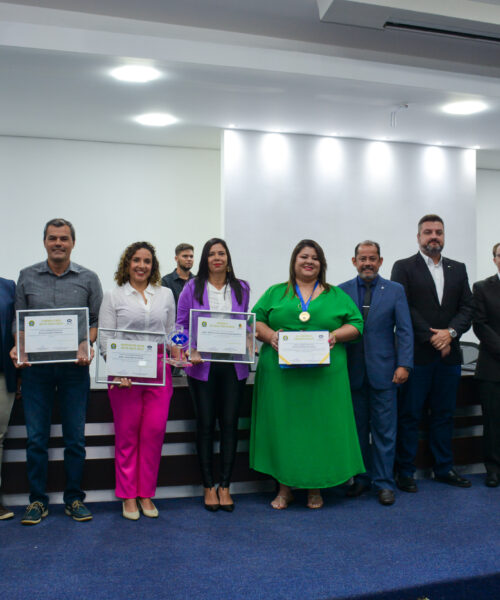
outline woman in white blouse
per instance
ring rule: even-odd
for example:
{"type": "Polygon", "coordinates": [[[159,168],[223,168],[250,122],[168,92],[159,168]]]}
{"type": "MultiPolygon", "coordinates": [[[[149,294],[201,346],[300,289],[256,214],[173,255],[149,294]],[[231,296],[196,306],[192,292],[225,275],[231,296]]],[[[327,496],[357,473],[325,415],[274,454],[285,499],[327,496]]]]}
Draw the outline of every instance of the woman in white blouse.
{"type": "MultiPolygon", "coordinates": [[[[131,379],[119,378],[116,383],[109,386],[108,393],[114,417],[115,433],[115,452],[116,496],[123,500],[122,513],[126,519],[139,520],[139,509],[147,517],[158,517],[158,512],[151,499],[155,494],[162,447],[172,392],[171,368],[166,364],[165,386],[131,386],[131,379]]],[[[103,328],[171,333],[175,323],[175,303],[171,290],[160,286],[160,270],[154,247],[147,242],[137,242],[128,246],[122,254],[115,277],[118,287],[104,296],[99,315],[99,326],[103,328]]],[[[158,373],[163,372],[162,355],[158,350],[158,373]]]]}

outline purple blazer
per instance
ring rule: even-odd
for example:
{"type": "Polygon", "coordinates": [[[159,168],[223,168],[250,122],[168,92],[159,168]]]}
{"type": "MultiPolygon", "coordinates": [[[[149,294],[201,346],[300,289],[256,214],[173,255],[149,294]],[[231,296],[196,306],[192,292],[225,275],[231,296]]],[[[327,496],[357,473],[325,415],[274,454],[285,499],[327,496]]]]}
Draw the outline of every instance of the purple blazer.
{"type": "MultiPolygon", "coordinates": [[[[210,310],[207,287],[206,284],[203,295],[203,301],[200,305],[194,294],[195,286],[195,278],[188,281],[185,285],[179,297],[177,309],[177,324],[182,326],[187,335],[189,332],[189,319],[190,309],[205,309],[210,310]]],[[[242,287],[242,303],[238,303],[234,290],[231,288],[232,300],[232,311],[237,312],[248,312],[249,298],[249,287],[247,283],[240,280],[242,287]]],[[[188,376],[207,382],[210,370],[210,362],[205,362],[198,365],[184,368],[188,376]]],[[[249,372],[249,367],[247,364],[235,363],[234,366],[238,380],[247,379],[249,372]]]]}

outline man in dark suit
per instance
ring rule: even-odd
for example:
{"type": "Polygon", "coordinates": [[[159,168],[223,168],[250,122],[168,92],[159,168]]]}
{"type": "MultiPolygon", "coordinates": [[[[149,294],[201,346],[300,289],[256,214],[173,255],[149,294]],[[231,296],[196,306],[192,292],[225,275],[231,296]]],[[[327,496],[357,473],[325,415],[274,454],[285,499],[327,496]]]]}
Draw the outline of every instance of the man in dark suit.
{"type": "Polygon", "coordinates": [[[464,264],[442,257],[441,253],[444,246],[444,224],[439,216],[430,214],[419,220],[417,238],[420,250],[416,255],[396,262],[393,267],[391,279],[404,285],[409,304],[415,338],[414,353],[414,369],[407,383],[402,387],[399,405],[397,450],[396,455],[396,481],[399,488],[408,492],[417,492],[417,486],[413,476],[415,471],[415,461],[418,445],[418,427],[426,399],[430,410],[429,445],[434,458],[434,476],[437,481],[460,487],[470,487],[470,481],[460,476],[453,468],[452,439],[454,414],[461,369],[460,336],[470,328],[472,313],[472,297],[464,264]]]}
{"type": "MultiPolygon", "coordinates": [[[[9,351],[13,344],[12,325],[14,317],[14,308],[15,286],[14,281],[0,277],[0,488],[1,486],[1,473],[4,441],[8,426],[16,389],[16,375],[14,366],[9,356],[9,351]]],[[[5,507],[0,502],[0,520],[12,518],[14,514],[11,510],[5,507]]]]}
{"type": "Polygon", "coordinates": [[[498,270],[496,274],[474,284],[473,289],[474,306],[473,323],[473,329],[480,342],[479,355],[476,368],[476,377],[479,381],[479,388],[484,421],[483,442],[484,460],[487,473],[484,484],[489,487],[497,487],[500,483],[500,242],[493,246],[493,260],[498,270]]]}
{"type": "Polygon", "coordinates": [[[373,485],[378,495],[379,502],[383,505],[391,505],[395,502],[393,472],[397,426],[397,385],[405,382],[413,365],[413,336],[411,319],[404,289],[401,285],[382,278],[378,273],[383,261],[378,243],[367,240],[356,245],[352,262],[358,272],[358,277],[339,285],[357,304],[364,317],[364,330],[361,342],[347,345],[348,367],[355,417],[366,473],[358,476],[346,494],[351,497],[359,496],[373,485]]]}

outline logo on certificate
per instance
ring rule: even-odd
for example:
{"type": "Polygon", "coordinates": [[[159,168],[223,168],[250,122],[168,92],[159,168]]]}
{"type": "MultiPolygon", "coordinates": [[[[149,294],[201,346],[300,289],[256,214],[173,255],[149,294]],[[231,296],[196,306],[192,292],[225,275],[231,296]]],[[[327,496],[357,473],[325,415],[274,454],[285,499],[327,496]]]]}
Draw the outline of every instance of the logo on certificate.
{"type": "Polygon", "coordinates": [[[110,346],[110,348],[114,350],[115,348],[116,350],[117,345],[116,347],[116,343],[111,343],[110,346]]]}
{"type": "Polygon", "coordinates": [[[285,341],[289,340],[288,339],[288,336],[286,335],[284,335],[282,339],[285,341]]]}
{"type": "Polygon", "coordinates": [[[68,323],[66,324],[71,324],[72,323],[72,319],[70,318],[68,318],[66,322],[68,323]]]}
{"type": "Polygon", "coordinates": [[[207,327],[207,323],[206,321],[202,321],[202,327],[207,327]]]}
{"type": "Polygon", "coordinates": [[[28,324],[29,324],[30,327],[33,327],[35,324],[36,323],[32,320],[30,320],[28,324]]]}

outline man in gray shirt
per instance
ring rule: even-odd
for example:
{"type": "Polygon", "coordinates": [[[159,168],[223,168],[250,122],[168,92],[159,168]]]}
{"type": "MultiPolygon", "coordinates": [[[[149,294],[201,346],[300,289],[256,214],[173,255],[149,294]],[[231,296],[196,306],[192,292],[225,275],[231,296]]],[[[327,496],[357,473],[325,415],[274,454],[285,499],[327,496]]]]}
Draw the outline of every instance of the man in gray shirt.
{"type": "MultiPolygon", "coordinates": [[[[52,406],[56,389],[60,406],[64,444],[64,460],[66,483],[64,494],[65,510],[67,515],[78,521],[92,520],[92,514],[83,503],[85,495],[81,488],[81,481],[85,456],[85,423],[89,384],[89,362],[87,352],[79,351],[77,361],[42,364],[17,364],[17,346],[11,352],[11,357],[17,367],[24,367],[22,382],[22,393],[27,433],[27,469],[30,488],[30,502],[20,523],[31,525],[39,523],[48,513],[48,498],[46,491],[48,464],[48,446],[50,431],[52,406]]],[[[102,299],[102,289],[97,274],[71,261],[70,257],[75,243],[75,232],[71,223],[63,219],[53,219],[46,224],[44,231],[44,245],[47,252],[47,260],[23,269],[20,274],[16,289],[15,310],[89,307],[90,344],[96,340],[98,312],[102,299]]],[[[80,345],[83,351],[88,341],[80,337],[80,345]]]]}

